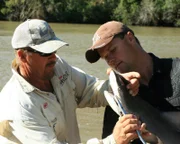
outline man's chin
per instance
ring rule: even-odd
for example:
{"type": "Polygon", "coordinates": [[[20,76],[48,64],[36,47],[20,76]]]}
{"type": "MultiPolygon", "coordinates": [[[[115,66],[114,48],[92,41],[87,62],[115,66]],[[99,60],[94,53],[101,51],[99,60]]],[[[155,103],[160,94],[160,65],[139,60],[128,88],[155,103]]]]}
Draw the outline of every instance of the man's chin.
{"type": "Polygon", "coordinates": [[[54,75],[54,71],[50,71],[52,72],[47,73],[44,78],[46,79],[44,80],[51,80],[52,79],[54,75]]]}

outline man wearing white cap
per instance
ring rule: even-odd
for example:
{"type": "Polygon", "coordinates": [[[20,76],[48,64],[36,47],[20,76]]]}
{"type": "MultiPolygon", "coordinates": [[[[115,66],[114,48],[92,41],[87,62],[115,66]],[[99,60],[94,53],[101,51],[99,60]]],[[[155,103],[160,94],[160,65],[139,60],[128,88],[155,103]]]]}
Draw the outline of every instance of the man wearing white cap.
{"type": "MultiPolygon", "coordinates": [[[[5,137],[13,143],[34,144],[63,144],[67,143],[72,144],[77,144],[81,142],[80,139],[76,116],[76,108],[107,106],[107,102],[104,97],[103,92],[109,88],[108,81],[99,80],[95,77],[89,75],[77,68],[71,66],[65,61],[55,54],[60,47],[69,45],[58,38],[57,38],[48,23],[42,20],[32,19],[33,20],[28,20],[22,23],[16,28],[12,38],[12,46],[15,51],[15,59],[12,64],[12,70],[13,74],[11,78],[3,88],[1,92],[0,101],[0,133],[1,137],[5,137]]],[[[102,143],[107,144],[113,144],[115,143],[114,139],[119,136],[118,132],[121,122],[119,121],[114,128],[116,133],[112,134],[101,140],[95,138],[87,142],[89,143],[98,144],[102,143]]],[[[130,115],[129,116],[133,121],[134,131],[140,128],[138,124],[139,122],[137,118],[130,115]]],[[[136,79],[130,79],[130,87],[137,87],[139,83],[136,79]]],[[[131,138],[138,137],[135,133],[131,138]]],[[[126,74],[127,78],[132,74],[126,74]]],[[[137,93],[137,89],[135,89],[134,93],[137,93]]],[[[0,144],[2,142],[0,137],[0,144]]]]}

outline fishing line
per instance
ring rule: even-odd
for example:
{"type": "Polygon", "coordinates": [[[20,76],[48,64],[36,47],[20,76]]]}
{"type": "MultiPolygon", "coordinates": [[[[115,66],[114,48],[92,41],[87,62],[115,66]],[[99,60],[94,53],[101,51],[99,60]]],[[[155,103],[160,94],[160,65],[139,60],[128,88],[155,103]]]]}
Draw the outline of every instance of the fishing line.
{"type": "MultiPolygon", "coordinates": [[[[115,101],[118,105],[121,110],[122,114],[121,116],[127,114],[127,113],[124,109],[118,97],[119,96],[114,95],[114,97],[113,97],[115,101]]],[[[147,144],[146,143],[142,137],[139,130],[136,130],[137,133],[139,138],[143,144],[147,144]]]]}

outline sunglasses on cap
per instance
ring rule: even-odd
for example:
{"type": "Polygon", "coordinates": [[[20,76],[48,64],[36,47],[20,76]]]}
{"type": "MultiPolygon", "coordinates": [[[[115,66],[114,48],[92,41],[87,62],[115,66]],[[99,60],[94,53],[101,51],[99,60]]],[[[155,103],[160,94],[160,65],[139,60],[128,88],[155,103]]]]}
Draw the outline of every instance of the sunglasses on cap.
{"type": "Polygon", "coordinates": [[[51,56],[51,55],[56,53],[56,51],[55,51],[51,53],[43,53],[35,50],[31,48],[25,48],[23,49],[29,52],[36,53],[43,57],[46,57],[51,56]]]}

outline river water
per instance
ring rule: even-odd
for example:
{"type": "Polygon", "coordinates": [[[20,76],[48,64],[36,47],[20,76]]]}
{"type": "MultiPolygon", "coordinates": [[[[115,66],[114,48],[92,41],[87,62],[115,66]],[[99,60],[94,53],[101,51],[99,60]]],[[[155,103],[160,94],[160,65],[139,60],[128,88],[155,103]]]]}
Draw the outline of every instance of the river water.
{"type": "MultiPolygon", "coordinates": [[[[106,70],[108,67],[105,62],[101,60],[94,64],[91,64],[86,61],[84,54],[87,48],[91,46],[91,41],[93,34],[100,25],[87,25],[71,24],[49,23],[55,32],[56,36],[69,43],[69,47],[63,47],[56,53],[70,64],[78,67],[85,71],[86,73],[97,76],[101,79],[107,79],[106,70]]],[[[180,28],[150,27],[128,26],[133,29],[133,30],[140,41],[144,49],[148,52],[152,52],[160,57],[180,57],[180,28]]],[[[0,91],[11,76],[11,62],[14,57],[14,51],[11,47],[11,38],[14,30],[19,23],[20,22],[8,22],[0,21],[0,91]]],[[[95,109],[87,108],[82,109],[78,109],[77,112],[79,125],[81,136],[82,142],[84,142],[88,139],[94,137],[101,138],[102,126],[104,108],[93,108],[95,109]]]]}

